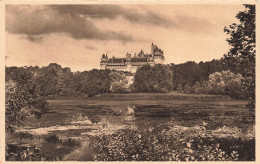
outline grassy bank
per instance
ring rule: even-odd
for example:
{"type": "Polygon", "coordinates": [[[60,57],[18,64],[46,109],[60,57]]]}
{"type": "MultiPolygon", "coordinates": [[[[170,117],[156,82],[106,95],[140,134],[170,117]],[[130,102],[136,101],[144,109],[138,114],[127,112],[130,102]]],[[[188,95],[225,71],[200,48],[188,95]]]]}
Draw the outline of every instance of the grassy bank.
{"type": "Polygon", "coordinates": [[[214,95],[196,94],[186,94],[174,92],[170,93],[133,93],[125,94],[111,93],[99,95],[94,96],[93,98],[106,99],[145,99],[162,100],[228,100],[232,99],[228,96],[218,95],[214,95]]]}
{"type": "Polygon", "coordinates": [[[138,100],[150,100],[148,99],[157,100],[230,100],[232,99],[228,96],[224,95],[216,95],[196,94],[188,94],[182,93],[173,92],[169,93],[108,93],[92,96],[94,97],[74,96],[49,96],[43,97],[50,100],[60,99],[69,100],[92,99],[94,100],[97,99],[102,99],[106,100],[107,99],[111,99],[138,100]]]}

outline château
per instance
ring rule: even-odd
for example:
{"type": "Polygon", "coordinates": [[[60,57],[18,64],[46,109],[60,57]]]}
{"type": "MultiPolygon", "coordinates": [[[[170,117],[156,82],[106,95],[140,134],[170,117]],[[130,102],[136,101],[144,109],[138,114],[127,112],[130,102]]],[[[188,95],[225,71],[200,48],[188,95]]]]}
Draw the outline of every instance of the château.
{"type": "Polygon", "coordinates": [[[138,68],[144,65],[146,65],[148,64],[152,66],[156,64],[163,64],[165,59],[164,56],[164,54],[162,50],[152,43],[151,46],[151,53],[149,54],[145,53],[141,50],[138,54],[136,54],[133,56],[130,55],[132,54],[126,53],[126,58],[116,58],[114,57],[110,58],[109,59],[107,54],[103,54],[100,63],[101,69],[108,69],[120,71],[129,72],[135,74],[138,68]]]}

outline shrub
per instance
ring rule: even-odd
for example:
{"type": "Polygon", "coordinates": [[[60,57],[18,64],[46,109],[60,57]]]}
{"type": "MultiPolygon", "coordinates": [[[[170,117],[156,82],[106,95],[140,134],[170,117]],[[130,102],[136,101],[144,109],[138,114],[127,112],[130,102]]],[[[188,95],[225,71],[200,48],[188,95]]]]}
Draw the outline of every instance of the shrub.
{"type": "Polygon", "coordinates": [[[242,140],[230,139],[223,138],[221,139],[203,137],[183,138],[185,137],[180,138],[173,135],[167,135],[167,129],[160,127],[152,129],[146,130],[142,132],[140,130],[126,129],[120,130],[116,133],[111,135],[101,135],[96,137],[93,142],[96,153],[95,160],[106,161],[177,161],[220,161],[243,160],[254,160],[254,154],[249,154],[254,152],[254,140],[247,142],[242,140]],[[247,151],[251,153],[244,154],[247,151]],[[243,145],[248,145],[244,147],[243,145]]]}
{"type": "Polygon", "coordinates": [[[202,88],[201,84],[197,81],[192,88],[192,93],[199,94],[201,93],[201,88],[202,88]]]}
{"type": "Polygon", "coordinates": [[[57,135],[53,134],[53,135],[48,136],[44,139],[48,142],[53,143],[61,143],[61,141],[59,137],[57,135]]]}
{"type": "Polygon", "coordinates": [[[242,75],[238,73],[239,74],[235,74],[228,70],[229,71],[216,72],[210,75],[209,78],[209,83],[212,87],[211,93],[216,94],[228,95],[234,98],[241,98],[241,91],[242,87],[241,85],[242,75]]]}
{"type": "Polygon", "coordinates": [[[74,147],[75,146],[79,146],[80,144],[80,142],[78,140],[70,138],[66,138],[68,139],[62,141],[62,144],[66,146],[74,147]]]}
{"type": "Polygon", "coordinates": [[[192,89],[188,84],[186,85],[185,86],[183,92],[186,93],[191,93],[191,89],[192,89]]]}

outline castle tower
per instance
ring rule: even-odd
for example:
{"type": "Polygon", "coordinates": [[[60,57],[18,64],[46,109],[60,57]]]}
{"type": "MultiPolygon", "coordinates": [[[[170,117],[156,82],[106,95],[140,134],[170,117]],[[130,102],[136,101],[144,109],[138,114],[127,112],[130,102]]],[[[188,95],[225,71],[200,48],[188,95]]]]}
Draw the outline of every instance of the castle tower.
{"type": "Polygon", "coordinates": [[[149,65],[154,66],[155,64],[154,59],[152,55],[150,55],[147,57],[147,61],[149,65]]]}
{"type": "Polygon", "coordinates": [[[158,49],[157,45],[154,45],[152,42],[151,49],[151,54],[154,55],[154,53],[156,50],[157,49],[158,49]]]}
{"type": "Polygon", "coordinates": [[[108,62],[108,58],[107,54],[105,54],[107,55],[103,54],[100,62],[101,69],[106,69],[108,62]]]}
{"type": "Polygon", "coordinates": [[[132,70],[131,56],[132,55],[127,52],[126,57],[126,63],[125,61],[126,67],[126,71],[127,71],[131,72],[132,70]]]}
{"type": "Polygon", "coordinates": [[[151,48],[151,54],[153,58],[155,64],[163,64],[164,62],[164,54],[162,50],[152,43],[151,48]]]}

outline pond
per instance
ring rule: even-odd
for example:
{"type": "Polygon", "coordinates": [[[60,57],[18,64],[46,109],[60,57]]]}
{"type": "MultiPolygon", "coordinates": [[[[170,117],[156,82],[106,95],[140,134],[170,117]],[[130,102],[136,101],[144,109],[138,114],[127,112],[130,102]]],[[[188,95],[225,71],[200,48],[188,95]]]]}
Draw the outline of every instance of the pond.
{"type": "MultiPolygon", "coordinates": [[[[68,137],[80,140],[83,146],[87,142],[91,142],[90,139],[96,136],[108,135],[112,135],[123,129],[132,129],[147,133],[153,133],[153,129],[159,128],[162,130],[166,130],[175,135],[181,131],[182,137],[186,138],[205,135],[202,130],[207,129],[207,137],[214,137],[223,138],[228,137],[253,139],[255,134],[254,129],[254,113],[247,110],[246,106],[246,102],[242,101],[228,100],[224,101],[182,100],[140,100],[100,99],[54,99],[48,101],[51,110],[38,119],[32,117],[26,120],[25,125],[18,131],[31,133],[35,135],[47,135],[54,134],[62,138],[68,137]]],[[[72,159],[65,156],[64,159],[72,159]]]]}

